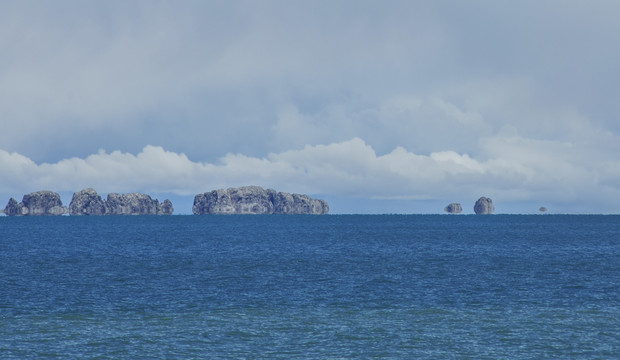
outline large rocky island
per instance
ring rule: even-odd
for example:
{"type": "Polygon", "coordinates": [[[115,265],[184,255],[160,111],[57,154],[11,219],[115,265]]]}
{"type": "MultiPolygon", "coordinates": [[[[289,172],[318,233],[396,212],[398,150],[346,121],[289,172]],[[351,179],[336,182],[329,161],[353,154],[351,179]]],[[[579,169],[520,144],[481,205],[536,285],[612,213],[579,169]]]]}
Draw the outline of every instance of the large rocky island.
{"type": "Polygon", "coordinates": [[[205,214],[313,214],[318,215],[329,213],[329,207],[326,201],[312,198],[306,195],[277,192],[271,189],[264,189],[258,186],[244,186],[246,187],[224,189],[216,190],[196,195],[194,199],[193,209],[193,213],[198,215],[205,214]]]}
{"type": "Polygon", "coordinates": [[[153,199],[148,195],[137,193],[122,194],[114,193],[110,193],[105,201],[99,196],[95,190],[91,188],[87,188],[74,194],[68,209],[70,215],[171,215],[174,209],[170,200],[165,200],[161,204],[157,199],[153,199]]]}
{"type": "Polygon", "coordinates": [[[75,193],[68,208],[63,205],[58,193],[50,191],[40,191],[24,195],[23,200],[19,203],[14,198],[10,199],[3,212],[9,216],[45,216],[70,214],[71,215],[172,215],[173,207],[169,199],[161,203],[148,195],[137,193],[125,194],[109,193],[105,202],[94,189],[88,188],[75,193]]]}
{"type": "Polygon", "coordinates": [[[24,195],[22,201],[18,203],[16,199],[11,198],[3,211],[7,216],[56,216],[65,214],[67,212],[67,208],[63,205],[59,194],[52,191],[40,191],[24,195]]]}

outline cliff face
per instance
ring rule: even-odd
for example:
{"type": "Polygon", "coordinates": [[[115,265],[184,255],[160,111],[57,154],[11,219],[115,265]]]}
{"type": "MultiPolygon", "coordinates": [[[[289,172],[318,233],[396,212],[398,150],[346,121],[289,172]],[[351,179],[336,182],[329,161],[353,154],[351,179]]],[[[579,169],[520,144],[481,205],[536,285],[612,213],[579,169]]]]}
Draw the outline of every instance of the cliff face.
{"type": "Polygon", "coordinates": [[[266,189],[256,186],[246,186],[246,187],[222,189],[196,195],[194,200],[193,211],[194,214],[317,214],[317,215],[329,213],[329,207],[326,201],[311,198],[306,195],[283,193],[270,189],[266,189]]]}
{"type": "Polygon", "coordinates": [[[123,194],[123,195],[116,193],[109,193],[105,203],[106,207],[106,214],[111,215],[157,215],[158,213],[159,201],[153,199],[148,195],[137,193],[123,194]]]}
{"type": "Polygon", "coordinates": [[[69,209],[71,215],[171,215],[174,209],[169,199],[160,204],[157,199],[153,199],[148,195],[137,193],[124,194],[110,193],[105,201],[100,197],[94,189],[89,188],[80,191],[74,194],[69,209]]]}
{"type": "Polygon", "coordinates": [[[477,214],[493,214],[495,209],[493,203],[491,199],[486,197],[480,197],[476,202],[474,206],[474,212],[477,214]]]}
{"type": "Polygon", "coordinates": [[[51,191],[37,191],[23,196],[22,202],[18,203],[14,198],[11,198],[4,210],[4,213],[9,216],[56,216],[65,214],[68,210],[62,203],[59,194],[51,191]]]}
{"type": "Polygon", "coordinates": [[[69,206],[69,211],[70,215],[104,215],[106,211],[105,204],[104,202],[94,189],[88,188],[75,193],[73,195],[71,202],[69,206]]]}

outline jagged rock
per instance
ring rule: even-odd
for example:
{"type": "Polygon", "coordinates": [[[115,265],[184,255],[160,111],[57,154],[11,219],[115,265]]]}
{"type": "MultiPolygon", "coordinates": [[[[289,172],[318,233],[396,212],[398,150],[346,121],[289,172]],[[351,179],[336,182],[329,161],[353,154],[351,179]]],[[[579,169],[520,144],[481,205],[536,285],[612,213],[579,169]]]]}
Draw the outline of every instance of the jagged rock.
{"type": "Polygon", "coordinates": [[[200,194],[195,196],[194,200],[193,209],[194,214],[235,214],[235,209],[230,198],[230,194],[224,190],[215,190],[208,193],[200,194]]]}
{"type": "Polygon", "coordinates": [[[105,203],[107,215],[157,215],[157,211],[159,204],[158,200],[154,200],[148,195],[137,193],[123,194],[123,195],[116,193],[109,194],[105,203]]]}
{"type": "Polygon", "coordinates": [[[281,193],[277,193],[274,203],[275,207],[275,213],[284,214],[327,214],[329,210],[329,207],[326,201],[310,198],[308,195],[281,193]]]}
{"type": "Polygon", "coordinates": [[[158,207],[157,214],[160,215],[172,215],[174,208],[172,203],[169,199],[165,199],[158,207]]]}
{"type": "Polygon", "coordinates": [[[59,194],[51,191],[40,191],[24,195],[20,204],[13,198],[10,199],[4,211],[5,214],[11,216],[57,216],[67,213],[67,208],[63,205],[59,194]]]}
{"type": "Polygon", "coordinates": [[[19,204],[14,198],[10,198],[10,199],[8,203],[3,211],[7,216],[21,216],[26,215],[27,210],[28,209],[23,206],[23,204],[19,204]]]}
{"type": "Polygon", "coordinates": [[[460,203],[452,203],[447,206],[443,209],[448,213],[455,214],[457,214],[462,212],[462,207],[460,203]]]}
{"type": "Polygon", "coordinates": [[[3,211],[7,216],[23,216],[60,215],[68,213],[72,215],[171,215],[175,209],[169,199],[160,204],[158,200],[144,194],[136,193],[122,195],[115,193],[108,194],[107,202],[102,199],[93,188],[87,188],[75,193],[68,208],[62,205],[59,194],[51,191],[41,191],[24,195],[22,202],[19,203],[12,197],[3,211]]]}
{"type": "Polygon", "coordinates": [[[233,188],[229,189],[228,193],[230,197],[230,201],[235,209],[235,213],[240,214],[272,214],[274,211],[274,202],[273,200],[276,193],[275,191],[270,189],[266,190],[260,187],[254,186],[246,186],[248,187],[233,188]]]}
{"type": "Polygon", "coordinates": [[[107,199],[103,200],[94,189],[90,188],[74,193],[69,209],[71,215],[171,215],[173,212],[173,206],[169,199],[160,204],[157,199],[153,199],[148,195],[138,193],[124,194],[112,193],[108,194],[107,199]]]}
{"type": "Polygon", "coordinates": [[[104,215],[106,211],[105,203],[93,188],[88,188],[75,193],[74,192],[71,202],[69,206],[69,211],[70,215],[104,215]]]}
{"type": "Polygon", "coordinates": [[[196,195],[194,201],[193,210],[194,214],[328,214],[329,207],[326,201],[311,198],[306,195],[283,193],[270,189],[266,189],[256,186],[246,186],[246,187],[222,189],[196,195]]]}
{"type": "Polygon", "coordinates": [[[474,206],[474,212],[477,214],[493,214],[494,210],[495,210],[494,207],[493,203],[491,199],[486,197],[480,197],[476,202],[474,206]]]}

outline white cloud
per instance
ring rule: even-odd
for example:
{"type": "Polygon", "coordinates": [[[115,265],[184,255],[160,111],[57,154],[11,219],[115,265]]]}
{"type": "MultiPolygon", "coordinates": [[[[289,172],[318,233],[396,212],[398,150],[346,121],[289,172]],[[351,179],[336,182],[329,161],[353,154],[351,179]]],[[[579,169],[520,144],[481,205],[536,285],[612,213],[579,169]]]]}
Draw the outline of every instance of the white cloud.
{"type": "Polygon", "coordinates": [[[45,189],[60,191],[75,191],[87,187],[93,187],[102,193],[138,191],[190,195],[219,188],[253,184],[285,191],[355,198],[410,199],[430,199],[452,201],[486,195],[496,197],[499,201],[578,202],[604,202],[607,195],[620,193],[620,185],[612,181],[618,178],[620,162],[602,158],[603,166],[590,162],[585,163],[573,155],[580,150],[570,144],[555,142],[531,140],[516,137],[506,138],[487,138],[482,146],[492,155],[489,160],[482,161],[453,151],[442,151],[420,156],[401,147],[379,156],[373,148],[360,138],[324,145],[307,146],[302,149],[270,154],[262,158],[246,156],[241,154],[228,154],[215,163],[192,162],[186,155],[167,151],[158,146],[147,146],[137,155],[116,151],[109,153],[102,151],[84,158],[72,158],[53,163],[37,164],[21,154],[0,151],[0,193],[16,194],[45,189]],[[597,177],[592,171],[597,168],[604,169],[597,177]]]}
{"type": "Polygon", "coordinates": [[[335,103],[316,110],[312,109],[304,111],[292,104],[283,107],[273,128],[273,142],[281,149],[300,148],[307,144],[339,142],[356,137],[362,138],[380,152],[388,152],[398,145],[422,153],[426,153],[448,149],[459,152],[470,152],[477,148],[478,137],[492,135],[493,126],[485,121],[481,114],[473,110],[462,108],[447,100],[436,97],[422,97],[411,94],[397,94],[378,101],[351,101],[343,98],[341,103],[335,103]]]}

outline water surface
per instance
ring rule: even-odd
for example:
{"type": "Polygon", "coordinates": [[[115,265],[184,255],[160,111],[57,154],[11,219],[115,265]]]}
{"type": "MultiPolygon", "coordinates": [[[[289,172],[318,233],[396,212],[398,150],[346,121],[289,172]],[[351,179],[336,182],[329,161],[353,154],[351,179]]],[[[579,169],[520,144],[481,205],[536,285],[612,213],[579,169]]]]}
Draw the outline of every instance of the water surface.
{"type": "Polygon", "coordinates": [[[481,216],[416,215],[339,215],[317,216],[268,215],[254,216],[0,217],[0,359],[45,358],[231,358],[435,358],[518,359],[563,358],[620,358],[620,216],[505,215],[481,216]]]}

